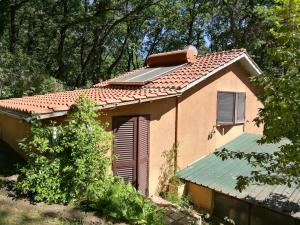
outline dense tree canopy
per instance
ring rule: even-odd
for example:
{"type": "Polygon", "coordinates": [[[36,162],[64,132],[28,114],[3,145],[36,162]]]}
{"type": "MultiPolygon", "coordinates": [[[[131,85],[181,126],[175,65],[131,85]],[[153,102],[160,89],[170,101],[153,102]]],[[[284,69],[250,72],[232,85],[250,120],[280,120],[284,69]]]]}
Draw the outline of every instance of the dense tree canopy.
{"type": "Polygon", "coordinates": [[[41,93],[86,86],[111,77],[118,73],[142,66],[146,57],[151,53],[182,48],[190,44],[195,45],[201,53],[218,50],[246,47],[250,53],[259,63],[266,61],[266,41],[270,38],[267,29],[270,25],[265,16],[259,9],[263,7],[269,7],[274,4],[272,0],[255,1],[245,0],[235,1],[180,0],[176,1],[166,0],[147,0],[143,1],[131,0],[92,0],[47,0],[43,1],[33,0],[0,0],[0,92],[0,97],[3,98],[41,93]]]}

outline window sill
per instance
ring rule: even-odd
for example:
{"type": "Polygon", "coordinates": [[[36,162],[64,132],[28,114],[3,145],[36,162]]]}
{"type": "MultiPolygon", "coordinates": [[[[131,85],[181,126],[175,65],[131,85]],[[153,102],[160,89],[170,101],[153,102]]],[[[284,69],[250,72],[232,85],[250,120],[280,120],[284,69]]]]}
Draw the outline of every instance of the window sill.
{"type": "Polygon", "coordinates": [[[245,121],[241,122],[229,123],[217,123],[216,127],[217,126],[218,127],[225,126],[229,126],[240,125],[245,124],[245,121]]]}

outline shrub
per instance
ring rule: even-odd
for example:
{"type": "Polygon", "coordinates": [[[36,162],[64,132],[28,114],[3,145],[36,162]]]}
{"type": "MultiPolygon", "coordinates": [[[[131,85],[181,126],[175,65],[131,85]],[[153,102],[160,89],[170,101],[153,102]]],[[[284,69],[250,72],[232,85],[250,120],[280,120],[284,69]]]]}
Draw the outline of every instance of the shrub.
{"type": "Polygon", "coordinates": [[[49,203],[69,203],[86,197],[87,191],[92,184],[102,179],[107,172],[111,160],[107,155],[107,151],[110,149],[112,141],[111,135],[99,122],[97,118],[97,114],[94,110],[94,103],[80,96],[75,105],[71,107],[69,116],[65,123],[59,125],[55,123],[48,125],[44,125],[36,120],[32,123],[30,135],[20,143],[20,147],[26,154],[28,158],[28,164],[21,168],[19,179],[15,186],[16,190],[31,197],[36,201],[43,201],[49,203]]]}
{"type": "Polygon", "coordinates": [[[185,183],[183,182],[182,181],[178,176],[174,176],[169,179],[169,183],[175,185],[181,185],[185,183]]]}
{"type": "Polygon", "coordinates": [[[173,203],[181,207],[182,208],[187,210],[191,208],[192,206],[192,200],[190,195],[180,197],[177,195],[170,192],[164,192],[160,193],[161,197],[167,200],[168,201],[173,203]]]}
{"type": "Polygon", "coordinates": [[[121,180],[115,177],[109,177],[105,180],[100,180],[99,183],[95,183],[93,188],[89,192],[89,198],[91,202],[88,206],[97,211],[101,214],[118,221],[125,221],[131,224],[146,224],[157,225],[164,224],[162,221],[162,211],[151,202],[143,197],[130,183],[126,184],[121,180]]]}

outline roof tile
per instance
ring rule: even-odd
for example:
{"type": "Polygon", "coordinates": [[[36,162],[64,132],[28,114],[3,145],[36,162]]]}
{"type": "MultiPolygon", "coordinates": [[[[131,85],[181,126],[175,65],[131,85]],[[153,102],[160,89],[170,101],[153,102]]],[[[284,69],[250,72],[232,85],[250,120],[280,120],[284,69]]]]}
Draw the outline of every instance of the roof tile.
{"type": "MultiPolygon", "coordinates": [[[[162,96],[174,96],[183,88],[192,82],[204,76],[213,70],[220,67],[226,63],[245,53],[246,49],[238,49],[223,52],[211,53],[200,56],[198,56],[195,62],[186,64],[178,69],[163,75],[141,87],[117,85],[113,86],[108,84],[116,78],[101,82],[88,89],[82,89],[78,90],[53,93],[42,95],[37,95],[29,97],[17,98],[9,99],[0,101],[0,108],[34,114],[52,113],[51,112],[68,110],[71,105],[75,103],[76,99],[82,94],[96,102],[97,105],[104,105],[114,103],[119,103],[127,101],[131,101],[162,96]]],[[[139,68],[139,69],[131,71],[117,77],[125,77],[144,68],[139,68]]]]}

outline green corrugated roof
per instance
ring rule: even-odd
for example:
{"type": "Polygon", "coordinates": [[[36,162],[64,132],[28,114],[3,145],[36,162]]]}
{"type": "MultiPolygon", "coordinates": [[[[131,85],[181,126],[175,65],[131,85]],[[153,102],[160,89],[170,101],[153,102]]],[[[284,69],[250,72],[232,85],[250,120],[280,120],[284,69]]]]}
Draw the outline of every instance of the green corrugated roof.
{"type": "MultiPolygon", "coordinates": [[[[236,181],[236,177],[240,175],[246,176],[249,175],[252,169],[246,160],[231,159],[223,161],[213,153],[195,162],[189,166],[178,172],[178,176],[187,181],[204,186],[228,195],[251,202],[256,202],[266,207],[292,215],[293,217],[300,218],[300,192],[299,188],[291,188],[281,185],[276,185],[272,186],[268,185],[251,185],[242,192],[241,193],[235,189],[236,181]],[[280,197],[280,203],[278,200],[280,197]]],[[[270,153],[278,150],[281,145],[286,143],[289,141],[283,141],[276,144],[265,144],[261,145],[256,142],[262,137],[256,134],[245,133],[216,150],[220,150],[224,148],[232,151],[253,152],[268,152],[270,153]]]]}

